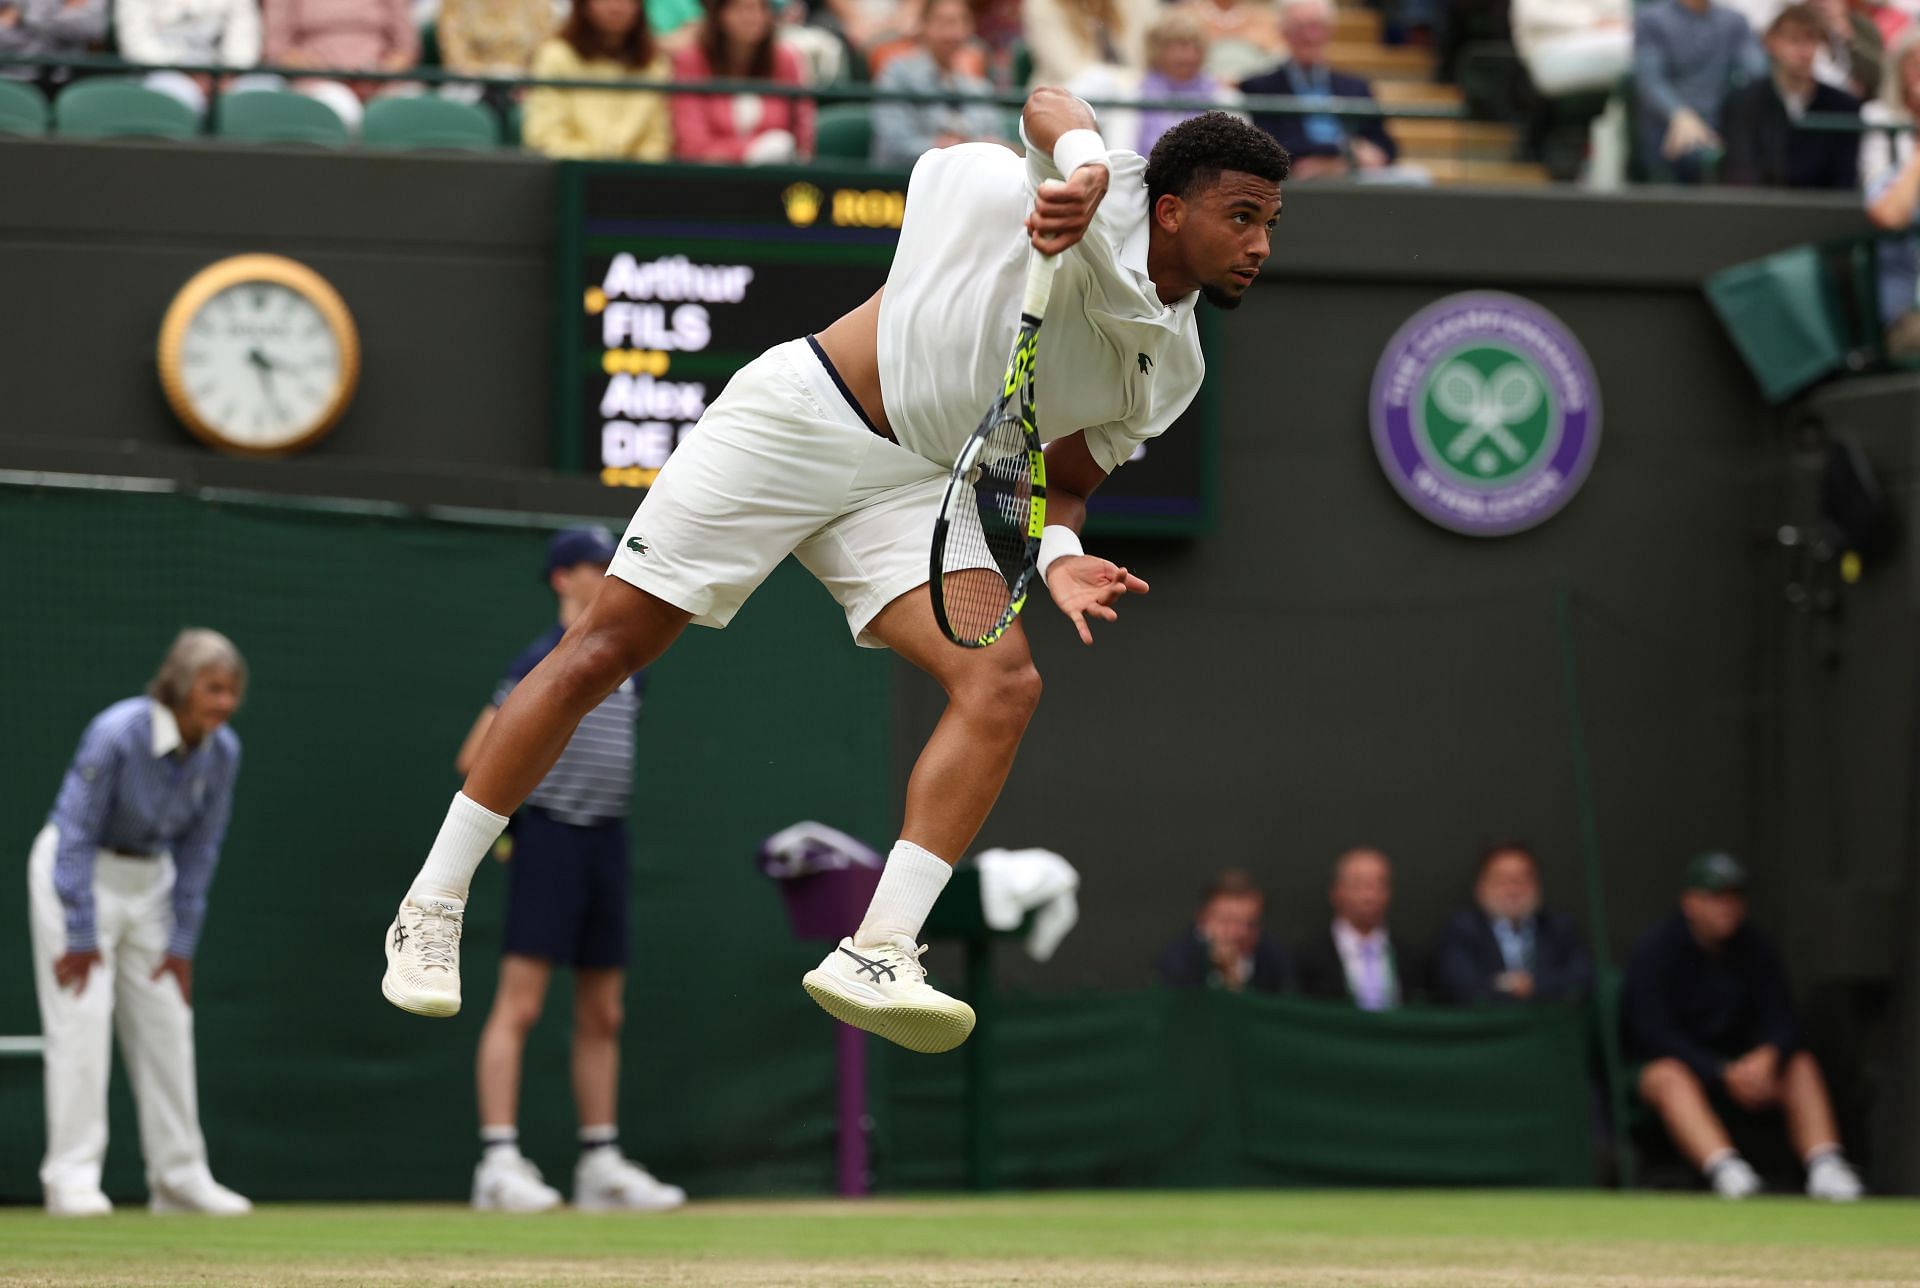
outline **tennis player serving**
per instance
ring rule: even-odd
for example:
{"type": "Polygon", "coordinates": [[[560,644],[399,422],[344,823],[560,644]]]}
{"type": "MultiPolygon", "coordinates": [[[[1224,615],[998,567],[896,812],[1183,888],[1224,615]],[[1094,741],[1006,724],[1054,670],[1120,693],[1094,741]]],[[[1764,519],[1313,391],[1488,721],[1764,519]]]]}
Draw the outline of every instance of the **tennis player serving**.
{"type": "Polygon", "coordinates": [[[832,1015],[918,1052],[951,1049],[973,1029],[972,1009],[927,985],[917,940],[926,916],[999,795],[1042,688],[1019,620],[988,648],[958,648],[936,623],[929,594],[928,543],[956,453],[1001,391],[1032,252],[1059,257],[1036,362],[1037,424],[1045,445],[1047,521],[1037,565],[1053,601],[1088,645],[1091,621],[1114,622],[1119,599],[1149,589],[1139,576],[1079,548],[1087,496],[1144,441],[1161,433],[1190,404],[1204,376],[1195,301],[1235,308],[1266,260],[1290,158],[1268,135],[1228,115],[1210,112],[1169,129],[1148,158],[1106,148],[1088,105],[1058,89],[1039,88],[1024,105],[1025,160],[997,144],[966,144],[926,153],[913,168],[901,234],[884,289],[821,332],[774,347],[737,372],[666,466],[638,509],[593,603],[506,700],[386,938],[385,997],[421,1015],[452,1015],[460,1008],[459,935],[470,879],[508,819],[552,767],[582,717],[628,677],[655,662],[690,622],[720,628],[790,552],[840,601],[857,644],[890,648],[941,683],[949,703],[909,777],[903,827],[862,925],[802,981],[832,1015]]]}

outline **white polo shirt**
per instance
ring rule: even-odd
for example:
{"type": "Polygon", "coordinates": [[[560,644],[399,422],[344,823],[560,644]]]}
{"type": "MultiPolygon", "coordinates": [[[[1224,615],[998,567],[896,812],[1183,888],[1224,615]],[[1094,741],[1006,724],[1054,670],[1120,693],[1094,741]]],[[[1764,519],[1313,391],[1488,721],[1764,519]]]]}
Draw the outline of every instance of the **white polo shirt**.
{"type": "MultiPolygon", "coordinates": [[[[1040,182],[1062,177],[1050,158],[1031,148],[1025,160],[1002,146],[977,142],[927,152],[913,168],[901,233],[881,303],[877,351],[886,416],[901,446],[948,466],[999,392],[1018,322],[1029,249],[1024,223],[1040,182]]],[[[1147,274],[1148,208],[1144,159],[1131,151],[1109,152],[1111,183],[1085,238],[1063,254],[1039,341],[1036,417],[1040,439],[1050,441],[1084,430],[1093,457],[1108,473],[1128,459],[1139,443],[1161,434],[1191,402],[1205,373],[1192,294],[1164,306],[1147,274]]]]}

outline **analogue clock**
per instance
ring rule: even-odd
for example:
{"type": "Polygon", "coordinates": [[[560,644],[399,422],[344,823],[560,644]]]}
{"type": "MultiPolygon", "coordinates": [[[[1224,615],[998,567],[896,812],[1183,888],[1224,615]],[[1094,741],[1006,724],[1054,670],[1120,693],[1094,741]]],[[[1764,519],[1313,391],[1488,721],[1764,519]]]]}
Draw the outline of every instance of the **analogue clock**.
{"type": "Polygon", "coordinates": [[[163,319],[158,348],[159,374],[169,405],[194,434],[217,448],[248,455],[280,455],[307,447],[333,428],[353,396],[359,373],[359,342],[352,318],[339,294],[314,271],[283,257],[250,253],[220,261],[199,272],[177,294],[163,319]]]}

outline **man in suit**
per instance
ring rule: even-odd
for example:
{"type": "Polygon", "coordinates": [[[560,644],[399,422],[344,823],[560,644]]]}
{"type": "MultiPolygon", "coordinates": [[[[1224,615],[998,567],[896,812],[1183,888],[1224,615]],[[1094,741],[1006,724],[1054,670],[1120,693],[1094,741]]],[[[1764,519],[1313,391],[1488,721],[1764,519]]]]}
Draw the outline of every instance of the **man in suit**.
{"type": "Polygon", "coordinates": [[[1570,918],[1542,907],[1542,886],[1536,857],[1526,845],[1505,843],[1490,847],[1482,857],[1475,889],[1475,906],[1458,912],[1444,929],[1434,950],[1433,985],[1437,1000],[1458,1004],[1557,1001],[1585,996],[1593,982],[1593,962],[1570,918]]]}
{"type": "Polygon", "coordinates": [[[1728,183],[1740,185],[1853,191],[1858,183],[1859,139],[1854,133],[1801,128],[1801,119],[1809,113],[1858,116],[1861,103],[1847,92],[1819,82],[1814,75],[1815,60],[1826,40],[1826,30],[1819,12],[1810,4],[1793,4],[1782,10],[1769,27],[1765,41],[1772,74],[1749,83],[1729,96],[1725,109],[1726,158],[1722,175],[1728,183]]]}
{"type": "Polygon", "coordinates": [[[1346,1000],[1367,1011],[1391,1010],[1405,1002],[1416,976],[1409,957],[1386,928],[1392,890],[1391,864],[1384,852],[1365,847],[1348,850],[1337,859],[1329,895],[1334,915],[1328,933],[1310,938],[1294,955],[1301,992],[1309,996],[1346,1000]]]}
{"type": "Polygon", "coordinates": [[[1156,971],[1163,985],[1180,989],[1220,988],[1228,991],[1287,992],[1294,988],[1294,970],[1285,949],[1262,926],[1264,897],[1247,872],[1232,867],[1219,874],[1208,891],[1192,928],[1168,945],[1157,960],[1156,971]]]}
{"type": "MultiPolygon", "coordinates": [[[[1294,158],[1290,177],[1298,179],[1387,171],[1395,162],[1399,151],[1380,117],[1341,116],[1327,113],[1287,115],[1255,112],[1253,123],[1273,136],[1294,158]]],[[[1334,25],[1330,0],[1281,0],[1281,25],[1291,57],[1273,70],[1243,81],[1240,88],[1247,95],[1270,95],[1322,100],[1373,100],[1372,88],[1363,78],[1334,71],[1324,60],[1334,25]]]]}

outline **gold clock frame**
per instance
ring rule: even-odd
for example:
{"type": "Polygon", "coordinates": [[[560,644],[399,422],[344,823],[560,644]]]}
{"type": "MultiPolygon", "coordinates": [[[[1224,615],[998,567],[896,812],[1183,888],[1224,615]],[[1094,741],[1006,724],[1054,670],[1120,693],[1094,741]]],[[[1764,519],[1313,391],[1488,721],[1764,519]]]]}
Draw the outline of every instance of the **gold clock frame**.
{"type": "Polygon", "coordinates": [[[176,294],[163,318],[157,348],[157,367],[165,398],[178,419],[200,440],[223,451],[251,457],[281,457],[310,447],[333,429],[350,404],[357,389],[360,367],[360,347],[357,327],[342,297],[322,276],[304,265],[282,256],[256,253],[233,256],[200,269],[176,294]],[[271,447],[235,442],[200,416],[187,392],[181,356],[186,334],[197,313],[216,295],[235,286],[256,282],[274,284],[296,292],[318,311],[334,337],[340,353],[340,370],[333,396],[319,415],[298,437],[271,447]]]}

